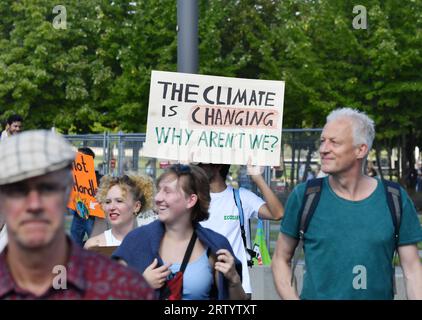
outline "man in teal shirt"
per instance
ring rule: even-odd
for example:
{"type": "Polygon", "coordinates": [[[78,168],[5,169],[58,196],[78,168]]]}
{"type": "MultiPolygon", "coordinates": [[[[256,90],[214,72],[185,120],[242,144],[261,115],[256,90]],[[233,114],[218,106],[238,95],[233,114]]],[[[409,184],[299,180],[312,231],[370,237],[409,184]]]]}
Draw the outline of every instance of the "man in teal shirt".
{"type": "MultiPolygon", "coordinates": [[[[334,110],[327,118],[327,122],[321,135],[320,153],[323,172],[329,174],[323,181],[321,197],[307,229],[304,244],[306,270],[302,292],[300,298],[305,299],[393,299],[393,270],[391,264],[395,248],[394,227],[383,185],[380,180],[364,175],[363,167],[375,136],[374,123],[368,116],[363,113],[347,108],[334,110]]],[[[282,299],[299,299],[298,293],[291,283],[291,272],[290,263],[299,238],[300,213],[306,185],[301,183],[292,192],[287,203],[272,263],[273,274],[277,291],[282,299]]],[[[422,240],[422,232],[413,203],[403,189],[401,189],[402,213],[399,232],[398,251],[406,283],[407,295],[409,299],[422,299],[422,266],[419,259],[417,243],[422,240]]]]}

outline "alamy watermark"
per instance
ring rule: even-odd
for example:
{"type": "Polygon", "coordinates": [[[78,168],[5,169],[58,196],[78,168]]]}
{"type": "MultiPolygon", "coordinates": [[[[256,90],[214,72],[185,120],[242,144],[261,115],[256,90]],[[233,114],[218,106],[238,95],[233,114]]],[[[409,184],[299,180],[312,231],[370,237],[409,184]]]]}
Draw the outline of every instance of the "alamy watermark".
{"type": "Polygon", "coordinates": [[[363,290],[367,289],[367,270],[365,266],[361,265],[355,265],[353,269],[352,273],[357,275],[353,278],[353,282],[352,284],[354,289],[357,290],[363,290]]]}
{"type": "Polygon", "coordinates": [[[353,13],[358,15],[354,17],[352,24],[354,29],[367,29],[367,10],[365,6],[361,5],[357,5],[353,7],[353,13]]]}
{"type": "Polygon", "coordinates": [[[52,24],[54,29],[58,29],[56,30],[63,29],[67,29],[67,14],[66,7],[62,5],[56,5],[53,9],[53,13],[58,15],[54,17],[52,24]]]}
{"type": "Polygon", "coordinates": [[[67,288],[67,271],[65,266],[61,265],[57,265],[53,267],[52,273],[57,275],[53,278],[52,285],[52,287],[57,290],[66,290],[67,288]]]}

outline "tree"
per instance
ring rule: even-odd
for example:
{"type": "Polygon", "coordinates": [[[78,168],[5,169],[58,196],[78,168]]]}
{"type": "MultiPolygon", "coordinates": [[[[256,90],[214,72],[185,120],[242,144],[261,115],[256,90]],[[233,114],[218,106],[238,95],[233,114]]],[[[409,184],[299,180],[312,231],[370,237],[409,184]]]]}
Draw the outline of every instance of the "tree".
{"type": "Polygon", "coordinates": [[[412,160],[416,139],[420,139],[420,125],[422,114],[420,105],[422,80],[420,76],[421,62],[419,51],[421,47],[420,19],[418,20],[422,2],[406,2],[406,6],[394,1],[381,1],[371,0],[359,2],[368,9],[368,29],[357,30],[352,27],[354,1],[333,2],[329,1],[293,1],[281,1],[275,13],[279,22],[273,28],[272,35],[264,39],[264,50],[262,68],[269,74],[268,78],[281,78],[286,80],[285,118],[288,123],[296,126],[321,126],[324,122],[323,116],[333,109],[342,106],[349,106],[365,111],[375,120],[377,127],[377,137],[375,146],[379,149],[384,145],[401,142],[405,175],[408,168],[413,166],[412,160]]]}
{"type": "MultiPolygon", "coordinates": [[[[322,127],[326,116],[334,107],[349,106],[365,111],[376,120],[377,132],[376,147],[378,155],[383,146],[401,146],[402,163],[408,168],[413,166],[413,149],[422,139],[421,119],[422,65],[421,1],[365,0],[358,2],[367,9],[367,29],[355,29],[353,25],[355,1],[287,0],[200,0],[199,32],[200,73],[225,76],[286,81],[283,127],[322,127]]],[[[52,22],[55,16],[52,11],[56,3],[51,0],[2,0],[0,6],[0,119],[4,119],[13,112],[22,113],[26,118],[26,128],[46,128],[54,126],[65,133],[84,133],[110,131],[143,132],[146,127],[151,70],[176,71],[177,54],[176,2],[164,0],[112,1],[108,0],[66,1],[67,17],[67,29],[53,29],[52,22]]]]}

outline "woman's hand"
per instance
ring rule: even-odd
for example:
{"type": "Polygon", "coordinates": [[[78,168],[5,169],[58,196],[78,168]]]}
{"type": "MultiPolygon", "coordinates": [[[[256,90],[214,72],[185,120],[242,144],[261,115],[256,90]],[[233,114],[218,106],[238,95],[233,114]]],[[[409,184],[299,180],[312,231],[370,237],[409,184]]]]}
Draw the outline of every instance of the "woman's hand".
{"type": "Polygon", "coordinates": [[[228,287],[229,295],[229,299],[234,300],[245,300],[249,298],[244,291],[243,286],[242,288],[241,278],[237,271],[235,267],[235,259],[227,249],[221,249],[216,252],[217,256],[217,260],[215,263],[214,269],[222,273],[229,283],[228,287]]]}
{"type": "Polygon", "coordinates": [[[216,252],[217,256],[217,260],[215,264],[215,269],[223,274],[225,278],[229,281],[231,287],[240,284],[241,280],[239,275],[236,270],[235,265],[235,260],[234,258],[228,250],[225,249],[221,249],[216,252]]]}
{"type": "Polygon", "coordinates": [[[151,265],[148,266],[143,273],[143,276],[148,283],[153,289],[157,289],[161,288],[164,284],[168,276],[171,274],[171,270],[169,269],[170,265],[165,264],[157,268],[158,262],[157,258],[155,258],[151,265]]]}

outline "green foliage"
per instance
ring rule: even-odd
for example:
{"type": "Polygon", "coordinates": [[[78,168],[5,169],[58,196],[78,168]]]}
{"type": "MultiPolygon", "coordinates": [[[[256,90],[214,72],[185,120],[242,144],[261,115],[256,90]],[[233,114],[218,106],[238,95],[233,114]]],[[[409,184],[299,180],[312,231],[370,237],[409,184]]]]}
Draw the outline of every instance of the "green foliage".
{"type": "MultiPolygon", "coordinates": [[[[368,9],[368,30],[354,29],[351,23],[357,14],[352,12],[356,1],[284,0],[200,0],[199,5],[200,11],[199,32],[200,73],[236,77],[285,80],[284,127],[321,127],[329,110],[342,106],[356,107],[369,113],[375,119],[377,127],[377,144],[397,145],[406,136],[405,143],[411,146],[422,137],[422,107],[422,82],[420,74],[422,63],[421,1],[363,0],[358,3],[368,9]]],[[[2,0],[0,7],[0,120],[4,119],[13,112],[20,112],[26,117],[25,128],[56,127],[64,133],[82,133],[110,131],[143,132],[146,127],[150,74],[152,69],[175,71],[177,60],[176,2],[168,0],[119,1],[99,0],[82,1],[66,0],[67,18],[67,30],[55,30],[51,24],[55,16],[51,11],[57,3],[51,0],[2,0]]]]}
{"type": "Polygon", "coordinates": [[[10,0],[4,0],[0,5],[0,84],[0,115],[3,120],[13,112],[18,112],[25,115],[25,128],[47,128],[54,126],[65,133],[85,133],[102,131],[106,129],[114,131],[120,130],[140,132],[145,130],[149,89],[149,78],[151,69],[175,70],[176,62],[176,8],[168,0],[140,1],[134,6],[125,1],[113,1],[100,0],[82,1],[74,0],[66,1],[67,21],[67,29],[54,29],[52,23],[55,16],[52,11],[57,2],[49,0],[29,0],[17,2],[10,0]]]}

